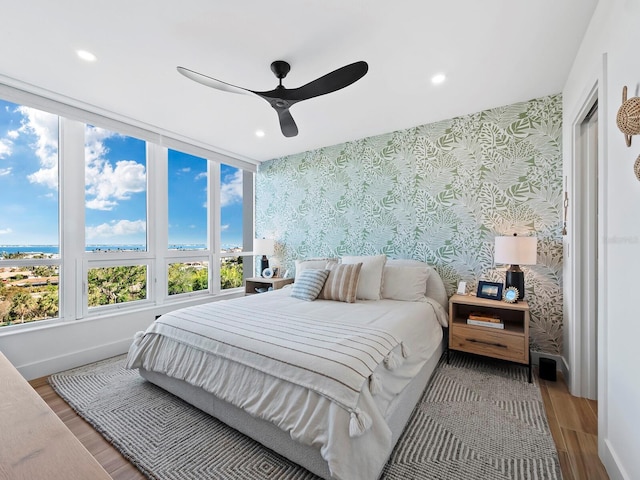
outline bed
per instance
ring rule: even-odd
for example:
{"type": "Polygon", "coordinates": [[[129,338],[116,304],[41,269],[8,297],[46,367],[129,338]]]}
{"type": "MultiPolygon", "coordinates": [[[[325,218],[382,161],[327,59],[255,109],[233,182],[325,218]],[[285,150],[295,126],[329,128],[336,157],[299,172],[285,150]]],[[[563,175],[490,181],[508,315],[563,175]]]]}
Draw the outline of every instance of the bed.
{"type": "Polygon", "coordinates": [[[387,261],[385,256],[370,257],[344,257],[340,263],[324,259],[297,265],[294,287],[261,294],[180,309],[160,317],[143,333],[138,333],[129,351],[127,367],[137,369],[144,378],[210,414],[325,479],[360,480],[378,478],[392,450],[433,372],[443,350],[442,328],[447,322],[445,289],[437,272],[426,264],[414,261],[387,261]],[[330,284],[343,269],[358,270],[357,301],[333,300],[330,284]],[[297,297],[308,276],[320,276],[319,271],[329,272],[317,298],[311,302],[297,297]]]}

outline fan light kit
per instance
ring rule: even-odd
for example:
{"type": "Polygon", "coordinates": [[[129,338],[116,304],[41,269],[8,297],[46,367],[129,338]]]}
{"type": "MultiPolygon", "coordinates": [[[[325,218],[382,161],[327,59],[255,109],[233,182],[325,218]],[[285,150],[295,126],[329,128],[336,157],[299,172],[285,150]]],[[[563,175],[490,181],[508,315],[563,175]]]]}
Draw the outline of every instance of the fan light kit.
{"type": "Polygon", "coordinates": [[[282,81],[287,75],[291,68],[290,64],[282,60],[278,60],[271,63],[271,70],[279,80],[279,85],[273,90],[261,92],[235,86],[180,66],[177,67],[178,72],[190,79],[209,87],[228,92],[235,93],[256,95],[267,101],[276,112],[278,116],[282,133],[286,137],[295,137],[298,133],[298,128],[289,110],[295,103],[337,91],[350,85],[364,76],[368,70],[368,64],[362,60],[340,68],[300,87],[291,89],[283,87],[282,81]]]}
{"type": "Polygon", "coordinates": [[[94,54],[88,51],[84,50],[77,50],[76,53],[79,58],[85,61],[90,62],[94,62],[98,59],[97,58],[94,54]]]}
{"type": "Polygon", "coordinates": [[[444,83],[446,79],[446,75],[443,73],[438,73],[431,78],[431,81],[433,85],[438,85],[444,83]]]}

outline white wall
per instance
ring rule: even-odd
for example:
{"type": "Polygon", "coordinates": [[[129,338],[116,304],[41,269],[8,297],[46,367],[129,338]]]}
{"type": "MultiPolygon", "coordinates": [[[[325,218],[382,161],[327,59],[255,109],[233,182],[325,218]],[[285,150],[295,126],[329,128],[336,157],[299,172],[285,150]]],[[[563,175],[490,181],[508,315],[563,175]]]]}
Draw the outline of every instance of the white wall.
{"type": "MultiPolygon", "coordinates": [[[[640,479],[640,431],[640,376],[637,371],[640,330],[640,320],[637,305],[637,278],[640,266],[640,184],[633,172],[633,163],[640,153],[640,136],[635,136],[629,149],[616,125],[616,115],[621,102],[622,87],[627,84],[631,96],[640,96],[640,80],[640,0],[601,0],[583,41],[564,89],[564,121],[563,134],[565,173],[570,174],[572,161],[572,124],[593,85],[598,84],[601,128],[601,160],[602,204],[601,219],[602,233],[600,259],[601,273],[599,299],[601,310],[598,346],[599,377],[598,381],[599,447],[600,456],[612,479],[640,479]]],[[[574,369],[580,344],[571,336],[572,328],[567,328],[565,355],[574,369]]],[[[571,272],[572,258],[566,258],[566,297],[570,299],[572,284],[571,272]]],[[[574,317],[569,304],[564,322],[569,326],[581,320],[574,317]]],[[[573,212],[579,214],[579,206],[573,212]]],[[[567,246],[573,240],[568,237],[567,246]]]]}

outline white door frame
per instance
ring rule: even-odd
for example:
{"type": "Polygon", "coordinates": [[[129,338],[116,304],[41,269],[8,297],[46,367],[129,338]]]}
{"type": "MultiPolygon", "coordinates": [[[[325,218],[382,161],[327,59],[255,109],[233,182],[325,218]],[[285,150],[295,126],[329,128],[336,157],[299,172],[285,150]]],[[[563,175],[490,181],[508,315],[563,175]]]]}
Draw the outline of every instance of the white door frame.
{"type": "MultiPolygon", "coordinates": [[[[569,389],[573,395],[595,399],[598,391],[598,349],[596,343],[598,336],[596,318],[603,319],[600,314],[602,293],[600,286],[602,282],[602,275],[598,275],[598,271],[603,272],[600,258],[593,262],[584,262],[585,257],[595,256],[595,252],[602,252],[602,218],[597,213],[602,211],[604,196],[602,191],[603,181],[602,173],[604,153],[604,120],[599,121],[598,130],[597,165],[585,165],[586,152],[582,141],[583,123],[587,115],[596,101],[603,99],[605,95],[599,95],[599,86],[597,81],[583,98],[582,106],[573,118],[571,128],[572,155],[570,167],[570,176],[573,193],[570,197],[570,217],[568,223],[569,242],[566,261],[569,262],[570,278],[568,282],[569,287],[565,293],[568,297],[569,313],[565,326],[568,330],[567,340],[571,343],[568,347],[570,372],[569,389]],[[596,174],[599,178],[596,193],[590,185],[594,184],[596,174]],[[597,193],[598,203],[588,201],[597,193]],[[598,292],[597,303],[593,297],[594,290],[598,292]]],[[[606,111],[601,100],[598,105],[598,111],[602,120],[606,111]]]]}

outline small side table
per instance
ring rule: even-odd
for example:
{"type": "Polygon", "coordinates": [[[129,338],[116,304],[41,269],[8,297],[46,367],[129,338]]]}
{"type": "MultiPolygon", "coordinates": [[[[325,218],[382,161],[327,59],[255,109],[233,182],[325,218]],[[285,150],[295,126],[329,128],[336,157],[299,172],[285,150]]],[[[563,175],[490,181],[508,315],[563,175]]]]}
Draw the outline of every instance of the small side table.
{"type": "Polygon", "coordinates": [[[528,302],[522,301],[511,304],[503,301],[491,300],[468,295],[453,295],[449,302],[449,349],[510,361],[528,366],[529,381],[531,384],[531,361],[529,347],[529,326],[530,316],[528,302]],[[504,325],[502,329],[467,324],[470,313],[478,313],[498,316],[504,325]]]}
{"type": "Polygon", "coordinates": [[[280,289],[284,286],[290,284],[294,282],[294,278],[271,278],[257,277],[247,278],[245,284],[245,295],[249,295],[259,293],[256,289],[267,289],[271,288],[274,290],[280,289]]]}

